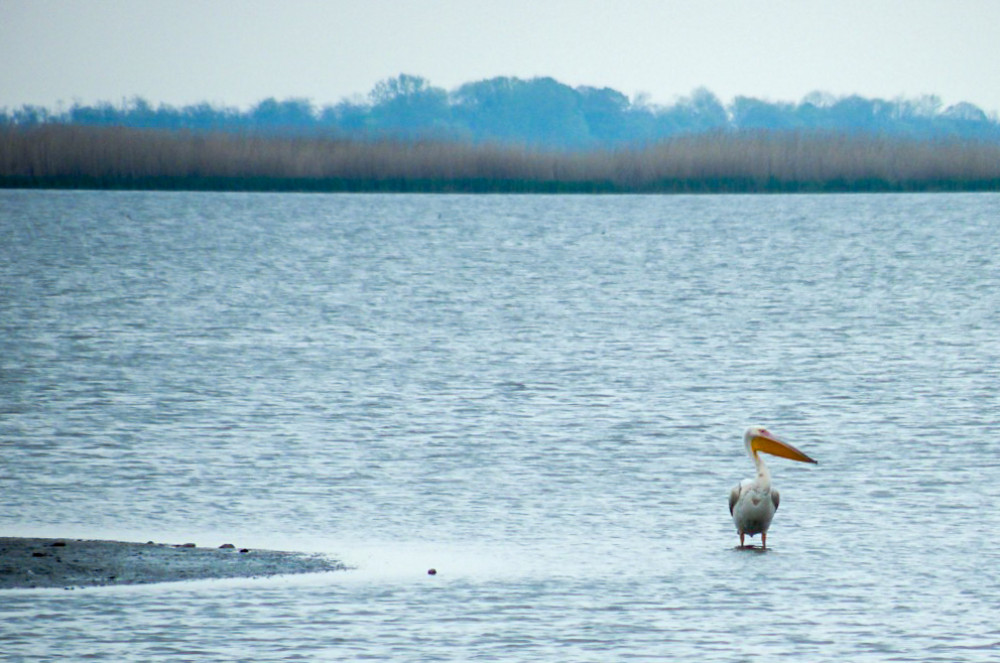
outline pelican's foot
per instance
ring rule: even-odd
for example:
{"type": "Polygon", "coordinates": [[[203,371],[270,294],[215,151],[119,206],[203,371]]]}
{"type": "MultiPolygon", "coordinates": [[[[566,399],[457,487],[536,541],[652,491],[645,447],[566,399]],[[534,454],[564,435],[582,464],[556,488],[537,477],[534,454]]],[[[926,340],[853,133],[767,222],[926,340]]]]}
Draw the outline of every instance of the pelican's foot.
{"type": "Polygon", "coordinates": [[[771,549],[764,548],[759,546],[756,546],[752,544],[742,545],[734,547],[734,550],[738,551],[751,552],[760,554],[764,554],[769,553],[771,549]]]}

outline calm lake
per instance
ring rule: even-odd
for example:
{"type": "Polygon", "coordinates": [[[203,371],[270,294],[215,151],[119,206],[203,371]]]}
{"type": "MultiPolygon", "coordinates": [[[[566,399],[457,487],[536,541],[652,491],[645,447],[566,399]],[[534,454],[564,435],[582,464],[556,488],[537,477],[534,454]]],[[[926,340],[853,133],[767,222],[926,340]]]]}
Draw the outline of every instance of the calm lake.
{"type": "Polygon", "coordinates": [[[323,575],[74,590],[11,590],[0,593],[0,656],[11,660],[146,659],[475,661],[996,661],[1000,652],[1000,195],[564,196],[337,195],[1,191],[0,204],[0,534],[244,546],[327,553],[354,570],[323,575]],[[726,504],[730,488],[754,471],[741,439],[747,424],[765,425],[819,461],[818,467],[776,459],[768,462],[782,497],[765,552],[742,550],[726,504]]]}

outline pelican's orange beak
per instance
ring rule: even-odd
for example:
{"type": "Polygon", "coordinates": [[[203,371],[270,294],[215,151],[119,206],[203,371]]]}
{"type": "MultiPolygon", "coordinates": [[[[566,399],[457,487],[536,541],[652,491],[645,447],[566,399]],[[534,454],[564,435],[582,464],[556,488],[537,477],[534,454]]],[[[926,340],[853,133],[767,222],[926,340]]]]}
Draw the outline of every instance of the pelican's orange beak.
{"type": "Polygon", "coordinates": [[[782,441],[772,435],[766,431],[762,431],[751,439],[750,448],[754,453],[761,452],[801,462],[806,462],[818,464],[818,462],[788,443],[782,441]]]}

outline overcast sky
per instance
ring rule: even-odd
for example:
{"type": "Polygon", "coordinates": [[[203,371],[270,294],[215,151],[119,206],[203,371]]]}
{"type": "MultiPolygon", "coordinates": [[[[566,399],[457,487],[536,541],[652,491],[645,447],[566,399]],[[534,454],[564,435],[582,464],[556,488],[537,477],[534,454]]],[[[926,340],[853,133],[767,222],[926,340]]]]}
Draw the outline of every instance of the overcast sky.
{"type": "Polygon", "coordinates": [[[796,102],[812,90],[888,98],[937,94],[946,105],[969,100],[991,113],[1000,109],[1000,2],[992,0],[718,0],[681,2],[669,0],[397,0],[0,0],[0,108],[39,103],[50,108],[141,96],[154,103],[179,106],[202,101],[245,108],[265,98],[307,98],[320,106],[367,94],[377,81],[403,72],[422,76],[444,89],[495,76],[550,76],[567,84],[612,87],[631,97],[643,92],[654,103],[667,104],[703,85],[727,102],[737,95],[796,102]]]}

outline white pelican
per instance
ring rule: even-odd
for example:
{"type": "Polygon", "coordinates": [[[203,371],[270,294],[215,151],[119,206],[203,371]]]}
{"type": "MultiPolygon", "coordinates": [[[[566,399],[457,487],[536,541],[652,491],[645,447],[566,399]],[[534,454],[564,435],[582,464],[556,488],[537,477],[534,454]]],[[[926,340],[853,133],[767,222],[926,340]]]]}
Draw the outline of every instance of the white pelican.
{"type": "Polygon", "coordinates": [[[753,536],[759,533],[762,538],[762,548],[766,549],[766,534],[780,500],[779,493],[772,485],[769,470],[758,454],[761,452],[802,462],[818,463],[794,447],[780,440],[763,427],[752,426],[746,430],[744,436],[745,446],[757,469],[756,479],[745,479],[731,491],[729,499],[729,508],[740,537],[740,544],[743,548],[745,535],[753,536]]]}

